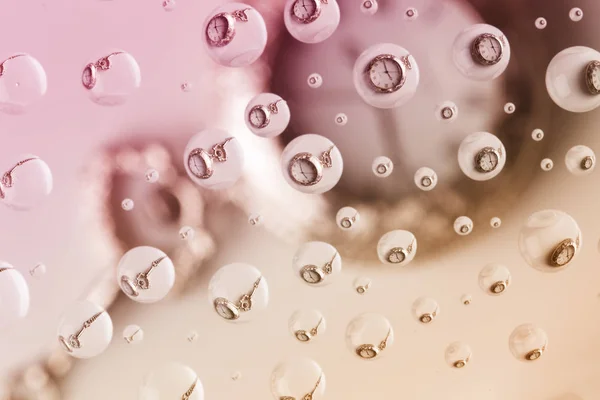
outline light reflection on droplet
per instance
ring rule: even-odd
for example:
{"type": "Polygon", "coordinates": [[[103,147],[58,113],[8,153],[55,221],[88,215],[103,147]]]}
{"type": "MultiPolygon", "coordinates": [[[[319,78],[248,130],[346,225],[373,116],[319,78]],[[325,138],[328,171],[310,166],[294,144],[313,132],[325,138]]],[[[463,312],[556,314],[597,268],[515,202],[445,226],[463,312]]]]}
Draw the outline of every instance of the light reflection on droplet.
{"type": "Polygon", "coordinates": [[[583,12],[581,8],[575,7],[569,11],[569,17],[572,21],[577,22],[581,21],[583,17],[583,12]]]}
{"type": "Polygon", "coordinates": [[[132,199],[126,198],[121,202],[121,206],[123,210],[127,211],[131,211],[134,207],[134,202],[132,199]]]}
{"type": "Polygon", "coordinates": [[[554,164],[552,160],[548,158],[546,158],[541,161],[540,165],[543,171],[549,171],[553,169],[554,164]]]}
{"type": "Polygon", "coordinates": [[[322,83],[323,83],[323,79],[321,75],[317,73],[313,73],[308,76],[307,80],[308,86],[315,89],[321,87],[322,83]]]}
{"type": "Polygon", "coordinates": [[[534,24],[537,29],[545,29],[547,25],[547,22],[545,18],[541,17],[540,17],[536,19],[534,24]]]}
{"type": "Polygon", "coordinates": [[[30,298],[28,285],[23,275],[10,264],[0,260],[0,275],[0,306],[0,330],[10,326],[18,320],[25,317],[29,310],[30,298]]]}

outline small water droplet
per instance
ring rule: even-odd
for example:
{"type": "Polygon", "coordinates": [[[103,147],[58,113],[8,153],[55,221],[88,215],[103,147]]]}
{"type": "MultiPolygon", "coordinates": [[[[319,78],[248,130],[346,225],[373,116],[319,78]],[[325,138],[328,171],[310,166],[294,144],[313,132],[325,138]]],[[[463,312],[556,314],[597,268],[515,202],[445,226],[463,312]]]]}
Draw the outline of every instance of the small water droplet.
{"type": "Polygon", "coordinates": [[[466,294],[461,297],[461,302],[465,305],[470,305],[472,301],[472,299],[471,295],[466,294]]]}
{"type": "Polygon", "coordinates": [[[122,201],[121,206],[123,210],[128,211],[132,210],[134,207],[134,201],[128,198],[127,198],[122,201]]]}
{"type": "Polygon", "coordinates": [[[413,21],[417,19],[419,14],[417,9],[413,7],[411,7],[407,9],[404,14],[406,20],[413,21]]]}
{"type": "Polygon", "coordinates": [[[545,29],[547,25],[547,22],[545,18],[541,17],[540,17],[535,20],[535,27],[538,29],[545,29]]]}
{"type": "Polygon", "coordinates": [[[542,170],[547,171],[548,171],[552,170],[553,166],[553,161],[551,160],[552,159],[546,158],[542,160],[540,165],[541,165],[542,170]]]}
{"type": "Polygon", "coordinates": [[[176,5],[176,1],[174,0],[164,0],[162,3],[163,9],[166,11],[170,11],[174,10],[176,5]]]}
{"type": "Polygon", "coordinates": [[[583,17],[583,12],[581,8],[575,7],[569,11],[569,17],[572,21],[577,22],[581,21],[583,17]]]}
{"type": "Polygon", "coordinates": [[[239,380],[242,376],[240,372],[238,371],[236,371],[231,374],[231,378],[234,382],[235,381],[239,380]]]}
{"type": "Polygon", "coordinates": [[[191,343],[196,341],[198,337],[198,333],[195,331],[191,331],[187,336],[187,341],[191,343]]]}
{"type": "Polygon", "coordinates": [[[257,226],[261,224],[262,224],[263,217],[259,214],[254,213],[256,214],[251,214],[248,219],[248,223],[253,226],[257,226]]]}
{"type": "Polygon", "coordinates": [[[192,227],[188,226],[183,226],[179,231],[179,235],[182,240],[189,240],[193,239],[195,235],[195,231],[192,227]]]}
{"type": "Polygon", "coordinates": [[[307,80],[308,86],[315,89],[321,87],[322,83],[323,83],[323,79],[321,75],[317,73],[314,73],[310,74],[307,80]]]}
{"type": "Polygon", "coordinates": [[[462,236],[466,236],[472,232],[474,226],[473,222],[469,217],[465,216],[460,216],[454,221],[454,225],[453,226],[456,233],[462,236]]]}
{"type": "Polygon", "coordinates": [[[490,224],[492,228],[499,228],[501,225],[501,219],[497,217],[492,217],[490,221],[490,224]]]}
{"type": "Polygon", "coordinates": [[[544,132],[540,129],[539,128],[533,130],[531,135],[533,140],[537,141],[541,141],[544,137],[544,132]]]}
{"type": "Polygon", "coordinates": [[[35,278],[39,278],[45,275],[47,270],[46,265],[42,263],[37,263],[34,267],[30,269],[30,275],[35,278]]]}
{"type": "Polygon", "coordinates": [[[193,86],[192,83],[188,82],[183,82],[180,87],[183,92],[189,92],[191,91],[193,86]]]}
{"type": "Polygon", "coordinates": [[[515,109],[516,111],[516,107],[513,102],[509,102],[504,105],[504,109],[505,113],[510,114],[514,113],[515,109]]]}
{"type": "Polygon", "coordinates": [[[159,174],[157,170],[153,169],[148,169],[145,174],[145,178],[147,182],[151,183],[155,183],[157,182],[159,178],[159,174]]]}
{"type": "Polygon", "coordinates": [[[378,4],[377,0],[363,0],[360,7],[361,12],[367,15],[373,15],[377,12],[378,8],[378,4]]]}
{"type": "Polygon", "coordinates": [[[339,126],[343,126],[347,124],[348,120],[348,119],[347,115],[343,113],[340,113],[336,115],[335,119],[335,123],[339,126]]]}

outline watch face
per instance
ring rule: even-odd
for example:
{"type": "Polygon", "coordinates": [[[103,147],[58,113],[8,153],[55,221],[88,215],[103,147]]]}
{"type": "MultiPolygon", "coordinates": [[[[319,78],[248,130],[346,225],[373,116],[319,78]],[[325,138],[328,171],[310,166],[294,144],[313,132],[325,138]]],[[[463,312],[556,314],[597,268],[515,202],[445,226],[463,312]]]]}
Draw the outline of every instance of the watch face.
{"type": "Polygon", "coordinates": [[[430,177],[426,176],[421,179],[421,185],[424,187],[430,187],[432,183],[432,179],[430,177]]]}
{"type": "Polygon", "coordinates": [[[506,282],[504,282],[500,281],[502,282],[497,282],[493,284],[490,288],[490,291],[495,294],[499,294],[505,291],[505,290],[507,286],[506,282]]]}
{"type": "Polygon", "coordinates": [[[230,320],[234,320],[239,318],[239,312],[233,303],[230,302],[226,299],[222,298],[218,298],[214,300],[214,308],[218,315],[225,319],[230,320]]]}
{"type": "Polygon", "coordinates": [[[229,43],[233,38],[234,32],[232,24],[234,22],[224,14],[219,14],[212,18],[209,22],[206,28],[206,35],[208,40],[211,45],[220,47],[225,45],[229,43]]]}
{"type": "Polygon", "coordinates": [[[385,164],[379,164],[376,169],[378,174],[385,174],[387,172],[388,168],[385,164]]]}
{"type": "Polygon", "coordinates": [[[451,119],[454,113],[451,107],[444,107],[441,112],[442,118],[445,119],[451,119]]]}
{"type": "Polygon", "coordinates": [[[312,22],[317,19],[320,14],[320,5],[319,0],[296,0],[292,7],[292,15],[299,21],[303,23],[308,23],[312,22]]]}
{"type": "Polygon", "coordinates": [[[301,153],[293,158],[290,163],[289,170],[290,175],[294,182],[304,186],[309,186],[314,185],[321,180],[322,174],[321,166],[318,160],[313,156],[307,153],[301,153]]]}
{"type": "Polygon", "coordinates": [[[476,62],[482,65],[492,65],[497,64],[501,60],[503,51],[502,43],[500,41],[495,35],[489,34],[482,34],[475,39],[472,46],[472,54],[476,62]]]}
{"type": "Polygon", "coordinates": [[[467,361],[465,360],[458,360],[452,365],[456,368],[462,368],[466,366],[467,361]]]}
{"type": "Polygon", "coordinates": [[[583,170],[587,170],[591,169],[594,163],[594,159],[590,156],[587,156],[583,158],[580,165],[583,170]]]}
{"type": "Polygon", "coordinates": [[[370,359],[374,358],[378,355],[379,351],[379,349],[372,345],[361,345],[356,349],[356,353],[362,358],[366,359],[370,359]]]}
{"type": "Polygon", "coordinates": [[[372,60],[367,69],[369,77],[369,82],[374,89],[379,92],[388,93],[394,92],[401,88],[405,80],[404,68],[402,66],[402,61],[396,57],[391,55],[380,55],[372,60]]]}
{"type": "Polygon", "coordinates": [[[478,152],[475,158],[475,168],[480,172],[484,173],[491,172],[497,168],[499,161],[499,155],[492,147],[487,147],[478,152]]]}
{"type": "Polygon", "coordinates": [[[295,334],[296,338],[300,341],[305,342],[309,341],[311,338],[310,334],[307,332],[303,330],[298,330],[300,331],[296,331],[295,334]]]}
{"type": "Polygon", "coordinates": [[[430,314],[424,314],[419,318],[420,322],[425,323],[430,323],[433,319],[432,315],[430,314]]]}
{"type": "Polygon", "coordinates": [[[560,243],[553,252],[551,258],[551,264],[557,267],[561,267],[565,265],[570,262],[573,258],[576,250],[574,242],[570,238],[560,243]]]}
{"type": "Polygon", "coordinates": [[[406,258],[406,251],[402,248],[394,248],[390,250],[388,257],[388,261],[395,264],[403,262],[406,258]]]}
{"type": "Polygon", "coordinates": [[[541,357],[542,353],[543,355],[543,350],[541,349],[535,349],[526,354],[525,359],[531,361],[536,360],[541,357]]]}
{"type": "Polygon", "coordinates": [[[352,227],[353,223],[352,219],[346,217],[341,220],[340,224],[343,228],[348,229],[352,227]]]}
{"type": "Polygon", "coordinates": [[[96,82],[96,67],[92,64],[88,64],[85,68],[82,75],[82,83],[85,88],[89,90],[90,90],[95,86],[96,82]]]}
{"type": "Polygon", "coordinates": [[[317,267],[312,265],[307,265],[309,266],[304,266],[301,271],[301,276],[305,282],[312,284],[316,284],[322,281],[324,277],[322,272],[317,267]]]}
{"type": "Polygon", "coordinates": [[[187,163],[190,171],[194,176],[200,179],[206,179],[213,175],[212,165],[212,161],[210,156],[205,150],[201,149],[195,149],[189,154],[187,163]]]}
{"type": "Polygon", "coordinates": [[[134,284],[129,277],[126,276],[122,276],[120,282],[121,289],[129,296],[134,297],[138,296],[139,293],[138,293],[134,284]]]}
{"type": "Polygon", "coordinates": [[[587,65],[585,73],[586,77],[586,84],[590,93],[593,94],[600,94],[600,61],[592,61],[587,65]]]}
{"type": "Polygon", "coordinates": [[[256,106],[251,109],[248,117],[251,124],[254,128],[260,129],[266,127],[269,123],[269,121],[267,113],[262,106],[256,106]]]}

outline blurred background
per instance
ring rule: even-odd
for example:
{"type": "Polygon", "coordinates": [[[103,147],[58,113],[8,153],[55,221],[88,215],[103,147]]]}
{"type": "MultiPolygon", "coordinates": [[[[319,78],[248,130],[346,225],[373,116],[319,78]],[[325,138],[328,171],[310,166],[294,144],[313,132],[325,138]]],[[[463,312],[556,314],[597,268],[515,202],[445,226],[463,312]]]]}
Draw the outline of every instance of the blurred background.
{"type": "Polygon", "coordinates": [[[270,375],[281,360],[310,356],[324,369],[327,398],[361,399],[369,395],[422,399],[470,399],[587,400],[597,398],[600,324],[597,320],[600,272],[596,266],[600,216],[596,211],[596,173],[578,178],[567,171],[563,160],[569,148],[581,144],[598,149],[598,111],[575,115],[561,109],[550,100],[544,82],[547,64],[561,49],[578,45],[600,48],[600,3],[594,1],[380,0],[377,14],[362,14],[359,0],[338,0],[342,16],[338,30],[324,43],[308,45],[292,39],[283,26],[283,0],[248,1],[264,16],[270,36],[264,56],[250,67],[234,69],[217,65],[205,53],[203,21],[222,0],[179,0],[167,11],[161,1],[33,0],[6,4],[0,17],[0,59],[22,51],[36,56],[48,74],[48,93],[22,116],[0,115],[0,167],[15,154],[33,153],[45,160],[53,171],[54,190],[44,205],[26,213],[0,207],[0,256],[26,275],[32,296],[29,316],[0,334],[0,399],[134,399],[147,372],[173,360],[191,367],[203,382],[206,399],[240,397],[255,399],[271,397],[270,375]],[[420,64],[421,82],[414,99],[398,109],[379,110],[364,104],[353,87],[351,73],[356,58],[365,48],[384,41],[406,47],[420,64]],[[565,211],[577,221],[584,237],[581,252],[567,271],[546,275],[526,265],[516,245],[520,229],[532,212],[550,208],[565,211]],[[245,176],[233,189],[217,193],[200,190],[186,177],[180,159],[187,140],[207,126],[230,130],[243,144],[246,156],[245,176]],[[278,158],[285,143],[302,133],[318,133],[331,139],[343,154],[345,170],[337,187],[323,196],[298,194],[282,180],[278,158]],[[208,280],[219,267],[237,261],[256,265],[269,283],[269,307],[248,324],[227,324],[214,313],[207,295],[208,280]],[[144,244],[159,247],[175,260],[177,275],[175,290],[163,301],[150,305],[136,304],[119,292],[115,281],[117,261],[128,248],[144,244]],[[114,322],[114,339],[107,352],[88,360],[74,360],[59,352],[55,329],[66,306],[87,298],[107,308],[114,322]],[[502,29],[511,45],[511,61],[505,73],[493,81],[475,82],[462,76],[452,62],[452,42],[463,29],[482,21],[502,29]],[[140,65],[143,84],[122,107],[103,107],[89,100],[79,80],[85,64],[118,48],[131,53],[140,65]],[[455,155],[462,139],[476,130],[497,134],[507,149],[507,165],[499,176],[487,182],[473,182],[459,170],[455,155]],[[292,259],[300,244],[311,239],[335,244],[343,259],[343,271],[333,285],[318,289],[305,286],[292,272],[292,259]],[[394,343],[380,361],[365,364],[347,348],[345,334],[348,323],[363,311],[384,314],[394,327],[394,343]],[[265,140],[252,135],[244,125],[244,108],[255,94],[269,91],[283,96],[293,115],[288,129],[280,138],[265,140]],[[409,229],[419,240],[419,252],[410,266],[395,269],[377,262],[377,238],[391,229],[409,229]],[[508,339],[515,326],[532,322],[547,331],[550,349],[537,363],[518,362],[509,351],[508,339]],[[327,320],[327,332],[312,344],[298,343],[287,328],[290,316],[298,309],[319,309],[327,320]],[[500,297],[489,297],[478,288],[478,272],[491,261],[505,264],[513,274],[510,290],[500,297]],[[421,295],[435,298],[441,313],[432,326],[419,325],[411,314],[412,303],[421,295]],[[470,344],[474,357],[464,370],[449,369],[443,357],[446,347],[457,340],[470,344]],[[354,206],[361,214],[361,229],[348,236],[335,227],[335,214],[341,206],[354,206]],[[436,170],[440,182],[432,192],[421,192],[413,183],[414,172],[425,165],[436,170]],[[458,105],[459,118],[445,125],[434,116],[437,105],[449,99],[458,105]],[[381,180],[370,169],[374,157],[388,155],[395,164],[393,175],[381,180]],[[132,323],[144,328],[144,342],[132,347],[122,339],[122,330],[132,323]],[[457,236],[451,224],[461,214],[474,219],[474,232],[466,237],[457,236]],[[358,277],[372,281],[368,294],[359,297],[353,285],[358,277]],[[160,183],[150,186],[143,177],[149,166],[160,170],[160,183]],[[41,261],[49,268],[41,279],[30,279],[29,270],[41,261]],[[196,230],[195,240],[182,242],[178,230],[187,224],[196,230]],[[315,71],[323,77],[323,86],[315,91],[305,81],[315,71]],[[585,18],[575,23],[568,16],[572,7],[581,7],[585,18]],[[410,22],[402,17],[408,7],[416,7],[420,17],[410,22]],[[136,207],[128,213],[120,208],[123,198],[133,198],[136,207]],[[544,157],[554,160],[553,171],[543,172],[539,164],[544,157]],[[541,143],[530,139],[533,128],[543,129],[545,136],[541,143]],[[260,227],[248,224],[250,213],[263,216],[260,227]],[[533,21],[540,16],[548,20],[546,29],[537,30],[533,21]],[[349,123],[338,127],[334,117],[343,111],[349,123]],[[503,219],[499,230],[489,227],[492,216],[503,219]],[[517,105],[514,114],[504,113],[505,102],[517,105]],[[460,301],[466,293],[473,298],[468,307],[460,301]],[[198,339],[187,341],[193,331],[198,339]]]}

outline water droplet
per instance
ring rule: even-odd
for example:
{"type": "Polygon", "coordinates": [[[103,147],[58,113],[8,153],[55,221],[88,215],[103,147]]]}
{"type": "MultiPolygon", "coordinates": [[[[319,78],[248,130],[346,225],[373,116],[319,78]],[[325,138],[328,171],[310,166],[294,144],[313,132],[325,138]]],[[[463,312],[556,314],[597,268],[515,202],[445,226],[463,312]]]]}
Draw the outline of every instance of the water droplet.
{"type": "Polygon", "coordinates": [[[368,15],[373,15],[377,12],[378,8],[378,4],[377,0],[363,0],[360,7],[361,12],[368,15]]]}
{"type": "Polygon", "coordinates": [[[308,76],[307,80],[308,86],[315,89],[321,87],[323,80],[321,75],[317,73],[313,73],[308,76]]]}
{"type": "Polygon", "coordinates": [[[474,227],[473,221],[468,217],[466,216],[459,216],[454,222],[453,227],[456,233],[462,236],[465,236],[471,233],[474,227]]]}
{"type": "Polygon", "coordinates": [[[138,344],[143,341],[144,335],[144,331],[137,325],[133,324],[125,327],[123,331],[123,337],[127,344],[138,344]]]}
{"type": "Polygon", "coordinates": [[[194,370],[187,366],[176,363],[168,363],[152,370],[145,375],[142,381],[142,385],[139,389],[139,399],[143,399],[147,400],[154,399],[181,399],[185,392],[191,389],[191,385],[195,385],[189,397],[190,400],[203,400],[205,396],[203,384],[194,370]]]}
{"type": "Polygon", "coordinates": [[[537,128],[533,130],[531,134],[532,139],[536,141],[540,141],[544,138],[544,134],[543,130],[537,128]]]}
{"type": "Polygon", "coordinates": [[[39,278],[43,277],[46,273],[47,269],[46,265],[42,263],[38,263],[32,268],[31,268],[29,272],[31,276],[35,278],[39,278]]]}
{"type": "Polygon", "coordinates": [[[429,191],[434,189],[438,182],[437,175],[433,169],[426,167],[420,167],[416,172],[414,176],[414,181],[416,186],[420,189],[424,191],[429,191]]]}
{"type": "Polygon", "coordinates": [[[303,399],[304,394],[311,393],[313,388],[315,388],[313,395],[315,399],[320,399],[325,398],[326,382],[326,377],[321,367],[314,360],[303,357],[298,358],[291,358],[277,365],[273,371],[271,377],[271,390],[276,399],[285,399],[292,398],[303,399]]]}
{"type": "Polygon", "coordinates": [[[29,210],[38,206],[50,195],[53,187],[53,180],[51,171],[48,165],[42,160],[35,155],[27,154],[17,156],[13,158],[8,162],[2,164],[5,169],[4,175],[0,178],[0,201],[4,204],[16,210],[24,211],[29,210]]]}
{"type": "Polygon", "coordinates": [[[372,170],[376,177],[384,178],[390,176],[393,171],[394,166],[392,161],[387,157],[383,156],[378,156],[380,157],[376,157],[372,163],[372,170]]]}
{"type": "Polygon", "coordinates": [[[292,265],[294,275],[300,279],[302,283],[312,286],[325,286],[335,281],[341,273],[342,269],[342,259],[339,253],[335,247],[325,242],[311,241],[301,245],[296,252],[293,258],[292,265]]]}
{"type": "Polygon", "coordinates": [[[357,294],[363,295],[365,294],[371,289],[372,283],[371,279],[367,277],[357,277],[354,282],[354,287],[357,294]]]}
{"type": "Polygon", "coordinates": [[[145,178],[147,182],[152,183],[156,183],[159,179],[159,173],[157,170],[153,169],[148,169],[145,174],[145,178]]]}
{"type": "Polygon", "coordinates": [[[105,52],[86,65],[82,73],[82,83],[84,87],[89,93],[91,100],[100,105],[105,106],[115,106],[125,104],[130,97],[141,85],[141,75],[140,68],[135,58],[130,54],[124,51],[119,50],[112,52],[105,52]]]}
{"type": "Polygon", "coordinates": [[[196,341],[198,337],[198,333],[195,331],[191,331],[187,336],[187,338],[188,342],[192,343],[196,341]]]}
{"type": "Polygon", "coordinates": [[[454,102],[450,101],[446,101],[436,106],[435,114],[437,119],[441,121],[448,122],[454,121],[458,116],[458,107],[454,102]]]}
{"type": "Polygon", "coordinates": [[[241,379],[242,375],[239,371],[233,371],[231,375],[231,379],[234,381],[241,379]]]}
{"type": "Polygon", "coordinates": [[[7,262],[0,261],[0,305],[0,330],[10,326],[18,320],[25,317],[29,310],[30,298],[28,285],[22,274],[7,262]]]}
{"type": "Polygon", "coordinates": [[[381,236],[377,246],[377,251],[379,259],[382,263],[389,265],[404,266],[410,263],[416,255],[417,249],[417,239],[411,232],[404,230],[393,230],[381,236]]]}
{"type": "Polygon", "coordinates": [[[357,357],[363,360],[374,360],[379,359],[387,353],[394,342],[394,334],[393,329],[388,319],[381,315],[372,313],[365,313],[354,318],[348,325],[346,331],[346,344],[350,351],[357,357]]]}
{"type": "Polygon", "coordinates": [[[336,222],[338,226],[343,230],[349,230],[354,228],[360,219],[360,214],[355,208],[351,207],[343,207],[337,212],[336,217],[336,222]]]}
{"type": "Polygon", "coordinates": [[[546,332],[532,324],[523,324],[514,329],[509,338],[509,348],[514,357],[518,360],[523,361],[534,361],[540,358],[546,350],[548,346],[548,338],[546,332]]]}
{"type": "Polygon", "coordinates": [[[257,226],[262,224],[263,220],[263,217],[259,214],[253,213],[252,215],[251,213],[248,219],[248,223],[253,226],[257,226]]]}
{"type": "Polygon", "coordinates": [[[164,10],[166,11],[170,11],[174,10],[176,5],[176,1],[174,0],[163,0],[162,5],[164,10]]]}
{"type": "Polygon", "coordinates": [[[127,198],[123,200],[121,204],[122,209],[126,211],[131,211],[134,207],[134,201],[128,198],[127,198]]]}
{"type": "Polygon", "coordinates": [[[339,126],[344,126],[347,124],[348,120],[348,119],[347,115],[343,113],[340,113],[335,116],[335,123],[339,126]]]}
{"type": "Polygon", "coordinates": [[[547,25],[547,22],[545,18],[541,17],[540,17],[535,20],[535,27],[538,29],[545,29],[547,25]]]}
{"type": "Polygon", "coordinates": [[[431,298],[421,297],[414,302],[412,306],[412,312],[417,321],[423,324],[429,324],[433,322],[440,312],[440,307],[436,300],[431,298]]]}
{"type": "Polygon", "coordinates": [[[73,357],[85,359],[97,356],[105,351],[111,342],[113,337],[113,324],[110,315],[101,307],[89,301],[79,301],[68,306],[61,319],[58,325],[57,335],[65,353],[73,357]],[[92,318],[94,319],[90,326],[91,332],[88,331],[82,334],[79,344],[72,336],[81,328],[83,323],[92,318]]]}
{"type": "Polygon", "coordinates": [[[516,110],[516,106],[511,102],[509,102],[504,105],[504,112],[508,114],[512,114],[516,110]]]}
{"type": "Polygon", "coordinates": [[[552,160],[548,158],[546,158],[541,161],[540,165],[543,171],[548,171],[552,170],[554,165],[552,160]]]}
{"type": "Polygon", "coordinates": [[[44,96],[47,90],[47,77],[43,67],[35,58],[27,54],[15,54],[0,62],[0,111],[9,114],[20,114],[25,112],[29,106],[36,102],[44,96]]]}
{"type": "Polygon", "coordinates": [[[574,175],[580,176],[590,174],[595,169],[596,163],[596,159],[594,151],[590,148],[582,145],[578,145],[571,148],[565,155],[565,163],[568,170],[574,175]]]}
{"type": "Polygon", "coordinates": [[[485,266],[479,273],[478,282],[481,289],[488,295],[496,296],[505,293],[511,282],[511,274],[507,267],[497,263],[493,263],[485,266]]]}
{"type": "Polygon", "coordinates": [[[327,327],[325,318],[321,312],[317,310],[298,310],[292,314],[288,322],[288,328],[293,337],[300,343],[312,343],[325,333],[327,327]]]}
{"type": "Polygon", "coordinates": [[[483,181],[491,179],[498,175],[504,167],[506,162],[506,150],[499,138],[487,132],[477,132],[467,136],[460,144],[458,152],[458,161],[460,168],[465,175],[474,180],[483,181]]]}
{"type": "Polygon", "coordinates": [[[188,92],[192,91],[193,87],[193,84],[189,82],[185,82],[181,84],[180,87],[183,92],[188,92]]]}
{"type": "Polygon", "coordinates": [[[583,17],[583,12],[581,8],[575,7],[569,11],[569,17],[572,21],[577,22],[581,21],[583,17]]]}
{"type": "Polygon", "coordinates": [[[192,227],[188,226],[183,226],[179,231],[179,235],[180,239],[185,240],[192,240],[195,236],[195,231],[192,227]]]}
{"type": "Polygon", "coordinates": [[[175,278],[175,269],[172,261],[164,252],[157,248],[148,246],[141,246],[130,249],[122,256],[117,267],[118,271],[118,282],[123,292],[132,300],[142,303],[154,303],[163,299],[171,290],[174,284],[175,278]],[[151,275],[147,272],[150,268],[153,271],[151,275]]]}
{"type": "Polygon", "coordinates": [[[498,217],[492,217],[490,221],[490,226],[493,228],[498,228],[500,227],[502,222],[500,218],[498,217]]]}
{"type": "Polygon", "coordinates": [[[412,21],[416,20],[418,18],[419,14],[417,9],[413,7],[411,7],[405,10],[404,16],[405,20],[412,21]]]}
{"type": "Polygon", "coordinates": [[[463,303],[463,305],[470,305],[472,302],[472,296],[467,294],[466,294],[461,297],[461,303],[463,303]]]}
{"type": "Polygon", "coordinates": [[[446,362],[450,367],[458,369],[465,368],[472,358],[472,351],[470,347],[466,344],[461,342],[455,342],[450,344],[447,348],[445,352],[445,358],[446,362]]]}

